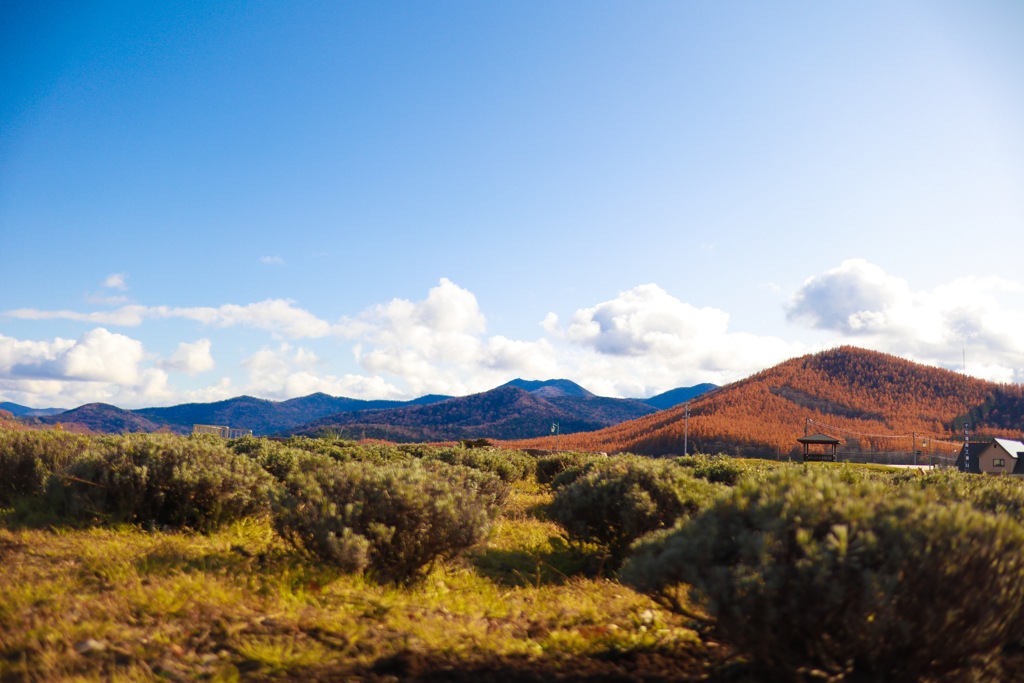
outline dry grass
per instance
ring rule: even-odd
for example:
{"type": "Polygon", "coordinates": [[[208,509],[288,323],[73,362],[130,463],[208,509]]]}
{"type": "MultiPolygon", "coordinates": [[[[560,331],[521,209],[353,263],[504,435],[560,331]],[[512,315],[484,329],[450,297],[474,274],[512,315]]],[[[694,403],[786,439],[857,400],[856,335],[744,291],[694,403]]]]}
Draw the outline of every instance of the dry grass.
{"type": "Polygon", "coordinates": [[[609,579],[585,577],[586,557],[567,548],[558,525],[544,519],[541,510],[549,495],[542,486],[519,486],[489,542],[462,560],[437,566],[423,581],[408,587],[381,585],[317,565],[280,541],[268,521],[248,520],[209,535],[149,532],[132,527],[78,531],[24,529],[0,522],[0,681],[105,680],[346,680],[466,680],[486,676],[517,680],[600,678],[604,680],[659,680],[666,670],[681,680],[702,678],[709,651],[680,618],[658,608],[649,599],[609,579]]]}

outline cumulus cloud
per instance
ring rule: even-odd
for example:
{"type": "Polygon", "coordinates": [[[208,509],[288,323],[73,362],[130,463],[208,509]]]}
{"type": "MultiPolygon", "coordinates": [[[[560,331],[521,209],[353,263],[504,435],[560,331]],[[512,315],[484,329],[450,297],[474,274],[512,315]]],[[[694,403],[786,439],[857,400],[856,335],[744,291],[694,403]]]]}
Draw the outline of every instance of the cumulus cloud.
{"type": "Polygon", "coordinates": [[[577,310],[565,327],[561,326],[557,315],[550,313],[542,324],[547,332],[569,344],[559,352],[560,362],[596,393],[615,396],[643,396],[683,385],[704,382],[723,384],[803,352],[800,347],[777,338],[730,332],[728,313],[711,307],[698,308],[674,296],[655,284],[645,284],[620,293],[616,298],[577,310]]]}
{"type": "Polygon", "coordinates": [[[337,326],[340,334],[356,341],[356,355],[369,375],[392,377],[409,386],[411,394],[432,393],[460,394],[488,389],[515,376],[533,379],[568,377],[603,395],[642,397],[685,384],[730,381],[802,352],[799,348],[775,338],[729,332],[729,316],[719,309],[694,307],[652,284],[638,286],[609,301],[577,310],[563,327],[555,313],[549,313],[541,324],[547,338],[526,341],[486,334],[486,320],[473,293],[443,278],[422,302],[399,299],[372,308],[357,318],[344,320],[337,326]]]}
{"type": "Polygon", "coordinates": [[[103,328],[95,328],[75,340],[57,338],[51,341],[24,341],[0,335],[0,391],[13,400],[24,399],[27,405],[54,405],[60,407],[72,407],[89,402],[118,400],[126,406],[170,397],[166,373],[161,369],[143,367],[145,355],[142,343],[129,337],[111,332],[103,328]]]}
{"type": "Polygon", "coordinates": [[[0,336],[0,373],[12,378],[39,379],[53,379],[133,384],[139,379],[139,365],[144,355],[142,343],[123,335],[112,333],[103,328],[96,328],[74,341],[58,338],[51,342],[24,342],[0,336]]]}
{"type": "Polygon", "coordinates": [[[148,319],[186,319],[213,326],[224,327],[240,326],[266,330],[276,337],[296,339],[326,337],[331,331],[331,325],[306,310],[294,306],[292,301],[280,299],[271,299],[246,305],[226,304],[219,307],[179,307],[128,305],[111,311],[83,312],[65,310],[45,311],[34,309],[19,309],[8,311],[6,315],[16,318],[30,320],[62,319],[99,324],[132,327],[138,326],[148,319]]]}
{"type": "Polygon", "coordinates": [[[195,375],[214,369],[215,363],[211,353],[212,343],[210,339],[201,339],[193,343],[181,342],[172,356],[160,363],[160,367],[168,371],[181,372],[191,375],[195,375]]]}
{"type": "Polygon", "coordinates": [[[861,259],[851,259],[820,275],[810,278],[795,292],[788,305],[787,316],[792,321],[837,334],[839,342],[857,344],[935,365],[957,369],[961,365],[964,349],[973,361],[967,365],[969,374],[997,381],[1024,381],[1024,311],[1006,306],[1005,299],[1022,291],[1020,284],[998,277],[972,277],[958,278],[929,290],[914,290],[904,279],[887,274],[879,267],[861,259]]]}
{"type": "Polygon", "coordinates": [[[787,314],[791,320],[808,323],[812,327],[850,334],[863,334],[892,324],[891,314],[912,296],[908,284],[902,279],[887,275],[882,269],[861,259],[852,259],[843,262],[839,267],[807,280],[792,298],[787,314]]]}
{"type": "Polygon", "coordinates": [[[443,277],[437,286],[429,290],[426,299],[415,302],[400,298],[372,307],[356,318],[344,318],[335,329],[341,337],[356,340],[355,353],[363,368],[374,376],[387,375],[401,378],[413,395],[425,393],[461,394],[492,388],[495,381],[507,381],[510,375],[532,375],[536,371],[555,370],[553,349],[548,342],[513,341],[500,336],[486,337],[486,319],[474,294],[443,277]]]}
{"type": "Polygon", "coordinates": [[[568,340],[593,348],[601,353],[616,356],[640,356],[656,351],[682,351],[700,337],[718,337],[726,332],[729,317],[727,313],[710,307],[697,308],[680,300],[654,284],[646,284],[622,293],[616,298],[576,312],[565,333],[568,340]]]}

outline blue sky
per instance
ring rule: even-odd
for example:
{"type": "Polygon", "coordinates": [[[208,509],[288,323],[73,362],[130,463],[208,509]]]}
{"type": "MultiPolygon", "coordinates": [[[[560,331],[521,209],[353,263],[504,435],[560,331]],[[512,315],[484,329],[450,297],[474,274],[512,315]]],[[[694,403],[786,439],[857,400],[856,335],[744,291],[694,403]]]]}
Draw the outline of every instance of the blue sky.
{"type": "Polygon", "coordinates": [[[513,379],[570,378],[603,395],[644,396],[699,382],[730,382],[797,355],[847,342],[954,369],[999,381],[1024,382],[1024,5],[1018,2],[309,2],[12,2],[0,8],[0,399],[42,408],[103,401],[129,407],[215,400],[243,393],[279,400],[318,391],[361,398],[408,398],[427,393],[466,394],[513,379]]]}

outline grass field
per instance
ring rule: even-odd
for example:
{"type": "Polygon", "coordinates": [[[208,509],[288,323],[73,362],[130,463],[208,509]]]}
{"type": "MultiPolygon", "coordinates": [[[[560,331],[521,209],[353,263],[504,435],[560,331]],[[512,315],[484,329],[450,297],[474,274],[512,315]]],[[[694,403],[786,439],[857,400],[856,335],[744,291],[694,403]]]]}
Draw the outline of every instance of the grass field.
{"type": "Polygon", "coordinates": [[[568,548],[562,531],[538,510],[551,496],[545,486],[519,482],[487,543],[460,559],[436,565],[424,579],[408,586],[384,585],[333,570],[282,543],[268,520],[244,520],[212,534],[148,531],[132,526],[80,530],[20,528],[7,513],[0,528],[0,679],[4,681],[97,680],[545,680],[702,680],[726,658],[721,648],[702,640],[682,619],[614,580],[605,579],[586,553],[568,548]]]}

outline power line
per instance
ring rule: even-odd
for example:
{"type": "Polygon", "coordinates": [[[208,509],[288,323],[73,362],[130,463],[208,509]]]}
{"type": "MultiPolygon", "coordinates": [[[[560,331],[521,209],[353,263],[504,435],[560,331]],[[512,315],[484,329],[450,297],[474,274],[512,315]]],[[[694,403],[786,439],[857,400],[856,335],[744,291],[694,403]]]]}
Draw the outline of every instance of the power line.
{"type": "Polygon", "coordinates": [[[942,443],[959,446],[959,442],[949,441],[917,433],[913,433],[897,435],[885,434],[868,434],[849,429],[839,427],[825,423],[809,418],[807,418],[807,422],[815,424],[827,430],[866,438],[877,439],[912,439],[916,436],[930,441],[934,443],[942,443]]]}

